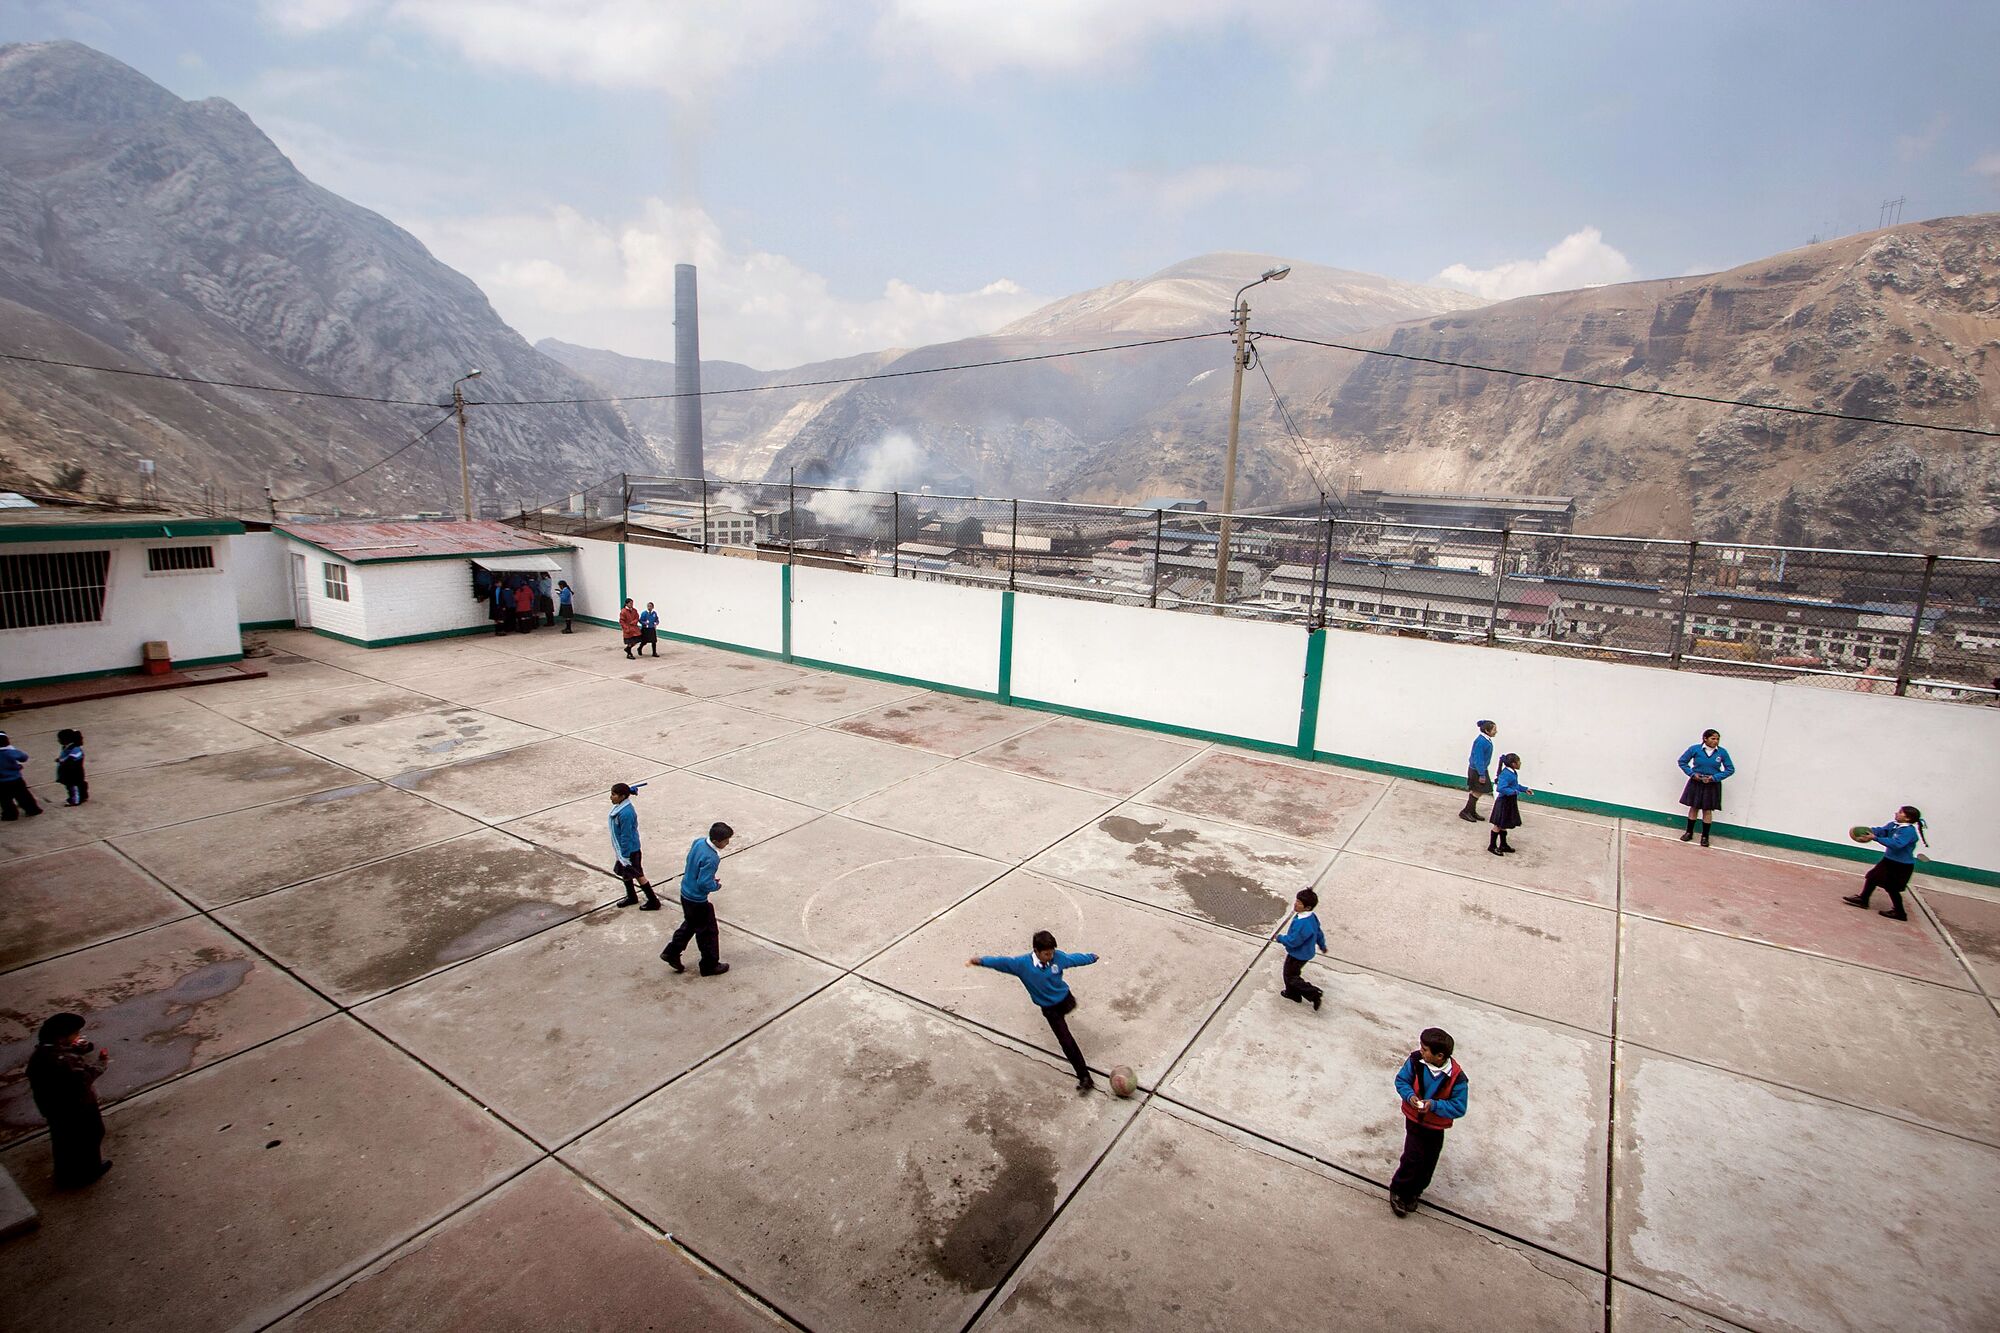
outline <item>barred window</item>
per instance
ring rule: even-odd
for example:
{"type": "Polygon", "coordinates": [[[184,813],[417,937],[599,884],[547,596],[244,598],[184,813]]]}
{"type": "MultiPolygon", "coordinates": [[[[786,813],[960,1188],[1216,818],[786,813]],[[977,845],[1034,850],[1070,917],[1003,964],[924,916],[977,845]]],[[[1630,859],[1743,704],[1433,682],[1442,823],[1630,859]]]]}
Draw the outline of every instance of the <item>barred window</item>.
{"type": "Polygon", "coordinates": [[[346,602],[350,600],[349,595],[346,567],[332,562],[323,562],[324,595],[329,599],[346,602]]]}
{"type": "Polygon", "coordinates": [[[194,546],[156,547],[148,549],[148,565],[150,573],[169,573],[215,569],[213,545],[194,546]]]}
{"type": "Polygon", "coordinates": [[[110,554],[108,550],[0,555],[0,630],[101,621],[110,554]]]}

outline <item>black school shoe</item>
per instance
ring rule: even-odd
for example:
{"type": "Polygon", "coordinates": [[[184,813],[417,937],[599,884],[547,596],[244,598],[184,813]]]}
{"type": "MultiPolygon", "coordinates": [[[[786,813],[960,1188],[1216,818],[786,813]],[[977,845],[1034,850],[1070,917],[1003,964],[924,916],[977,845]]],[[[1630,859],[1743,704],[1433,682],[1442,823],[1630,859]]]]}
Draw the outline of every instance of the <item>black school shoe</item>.
{"type": "Polygon", "coordinates": [[[718,962],[711,968],[700,968],[700,975],[707,977],[718,976],[730,971],[730,964],[725,962],[718,962]]]}
{"type": "Polygon", "coordinates": [[[684,973],[685,968],[678,955],[673,954],[669,950],[663,949],[660,955],[661,960],[665,962],[677,973],[684,973]]]}
{"type": "Polygon", "coordinates": [[[1079,1080],[1077,1086],[1077,1090],[1079,1094],[1087,1095],[1094,1091],[1096,1086],[1093,1079],[1086,1077],[1079,1080]]]}
{"type": "Polygon", "coordinates": [[[1410,1206],[1399,1196],[1391,1193],[1389,1197],[1390,1206],[1395,1216],[1399,1218],[1406,1216],[1410,1210],[1410,1206]]]}
{"type": "Polygon", "coordinates": [[[1907,912],[1900,910],[1880,910],[1877,915],[1893,920],[1900,921],[1904,921],[1908,920],[1907,912]]]}

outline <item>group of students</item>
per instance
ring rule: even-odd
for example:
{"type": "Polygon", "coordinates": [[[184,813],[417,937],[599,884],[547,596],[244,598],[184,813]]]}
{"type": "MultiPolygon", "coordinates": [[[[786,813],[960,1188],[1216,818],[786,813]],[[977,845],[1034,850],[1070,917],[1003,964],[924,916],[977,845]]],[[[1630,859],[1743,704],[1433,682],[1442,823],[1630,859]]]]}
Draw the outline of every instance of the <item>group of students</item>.
{"type": "Polygon", "coordinates": [[[624,599],[620,612],[619,620],[625,655],[629,660],[644,654],[646,647],[651,647],[653,657],[658,657],[658,629],[660,618],[654,603],[648,602],[644,612],[636,611],[633,599],[624,599]]]}
{"type": "Polygon", "coordinates": [[[551,589],[549,575],[494,576],[489,612],[495,635],[533,632],[538,616],[545,616],[547,627],[554,627],[560,615],[564,633],[573,633],[573,591],[566,580],[558,580],[551,589]]]}
{"type": "MultiPolygon", "coordinates": [[[[1519,798],[1535,794],[1519,781],[1520,757],[1510,752],[1499,756],[1497,776],[1493,775],[1495,722],[1483,719],[1476,722],[1477,732],[1468,757],[1466,804],[1458,814],[1461,819],[1478,823],[1478,797],[1490,792],[1494,795],[1488,851],[1500,856],[1515,851],[1507,842],[1507,830],[1520,827],[1519,798]]],[[[1842,900],[1865,909],[1875,888],[1884,889],[1892,905],[1878,915],[1897,921],[1908,920],[1902,897],[1914,873],[1919,841],[1928,846],[1927,825],[1918,807],[1903,804],[1885,825],[1855,827],[1850,833],[1856,841],[1870,841],[1883,848],[1883,856],[1867,873],[1861,891],[1842,900]]],[[[1737,770],[1717,728],[1709,728],[1680,754],[1676,764],[1686,777],[1678,804],[1687,818],[1679,841],[1711,846],[1713,816],[1723,807],[1723,785],[1737,770]]]]}
{"type": "MultiPolygon", "coordinates": [[[[31,756],[14,745],[6,733],[0,731],[0,821],[12,822],[20,818],[38,816],[43,811],[25,776],[25,767],[31,756]]],[[[86,776],[83,734],[77,729],[62,729],[57,732],[58,753],[55,768],[55,780],[66,788],[66,806],[77,806],[89,801],[89,787],[86,776]]]]}

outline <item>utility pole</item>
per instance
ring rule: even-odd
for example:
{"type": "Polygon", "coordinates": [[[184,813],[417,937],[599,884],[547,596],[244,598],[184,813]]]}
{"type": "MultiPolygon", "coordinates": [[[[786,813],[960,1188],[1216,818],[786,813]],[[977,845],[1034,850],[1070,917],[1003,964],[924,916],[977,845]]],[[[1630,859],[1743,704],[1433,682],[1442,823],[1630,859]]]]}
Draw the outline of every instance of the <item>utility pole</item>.
{"type": "Polygon", "coordinates": [[[452,383],[453,406],[456,414],[463,511],[465,519],[469,521],[475,518],[472,495],[466,437],[465,403],[460,385],[467,380],[477,378],[483,374],[482,369],[474,369],[452,383]]]}
{"type": "Polygon", "coordinates": [[[1246,285],[1237,292],[1232,312],[1233,334],[1233,378],[1217,561],[1213,595],[1213,614],[1221,615],[1226,611],[1228,567],[1240,425],[1240,413],[1244,372],[1248,366],[1249,348],[1247,341],[1249,309],[1245,295],[1252,287],[1285,278],[1290,272],[1289,265],[1265,271],[1256,281],[1246,285]]]}

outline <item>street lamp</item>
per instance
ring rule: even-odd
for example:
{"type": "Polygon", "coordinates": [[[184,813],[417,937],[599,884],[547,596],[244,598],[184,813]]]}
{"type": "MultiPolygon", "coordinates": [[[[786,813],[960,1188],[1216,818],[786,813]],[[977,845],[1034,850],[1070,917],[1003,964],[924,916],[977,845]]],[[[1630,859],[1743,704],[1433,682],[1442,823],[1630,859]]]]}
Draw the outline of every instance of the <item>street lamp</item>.
{"type": "Polygon", "coordinates": [[[1229,556],[1243,379],[1249,356],[1247,330],[1250,311],[1244,294],[1257,285],[1284,279],[1291,271],[1288,265],[1265,271],[1260,278],[1237,291],[1232,313],[1234,330],[1233,357],[1234,368],[1217,562],[1213,596],[1214,614],[1224,614],[1227,598],[1227,568],[1229,556]]]}
{"type": "Polygon", "coordinates": [[[460,385],[466,381],[480,377],[484,371],[480,369],[474,369],[453,382],[451,388],[457,423],[459,458],[461,475],[462,503],[465,518],[469,521],[475,517],[473,506],[467,450],[465,405],[460,385]]]}

